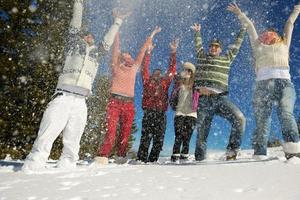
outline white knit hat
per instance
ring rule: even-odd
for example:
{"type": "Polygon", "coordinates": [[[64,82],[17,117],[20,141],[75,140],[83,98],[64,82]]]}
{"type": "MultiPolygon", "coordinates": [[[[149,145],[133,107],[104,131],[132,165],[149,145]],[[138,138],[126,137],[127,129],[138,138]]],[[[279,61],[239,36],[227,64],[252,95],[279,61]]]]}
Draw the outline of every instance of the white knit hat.
{"type": "Polygon", "coordinates": [[[189,62],[185,62],[184,64],[183,62],[183,68],[186,69],[190,69],[194,74],[196,70],[196,69],[194,65],[193,64],[189,62]]]}

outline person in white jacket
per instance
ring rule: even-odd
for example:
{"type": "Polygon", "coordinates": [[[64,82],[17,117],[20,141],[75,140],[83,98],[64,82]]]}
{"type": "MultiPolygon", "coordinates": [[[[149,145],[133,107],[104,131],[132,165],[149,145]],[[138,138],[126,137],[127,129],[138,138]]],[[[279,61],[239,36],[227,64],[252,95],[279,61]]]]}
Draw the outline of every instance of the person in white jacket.
{"type": "Polygon", "coordinates": [[[291,43],[292,33],[294,27],[294,23],[300,12],[300,3],[298,3],[289,17],[285,25],[283,36],[280,36],[276,29],[270,28],[264,31],[259,35],[250,19],[241,11],[237,4],[233,3],[228,6],[228,10],[237,15],[239,19],[247,28],[252,48],[255,61],[255,66],[256,80],[253,101],[253,105],[256,123],[256,126],[253,138],[254,158],[259,159],[264,159],[267,155],[267,147],[268,135],[270,130],[272,107],[276,105],[278,108],[277,113],[282,129],[282,133],[284,142],[283,146],[283,150],[287,159],[295,156],[300,157],[300,148],[299,135],[295,118],[293,112],[296,99],[295,89],[293,84],[291,81],[291,76],[289,72],[289,51],[291,43]]]}
{"type": "Polygon", "coordinates": [[[175,110],[174,125],[175,135],[175,139],[173,147],[173,153],[171,157],[171,162],[187,161],[189,157],[189,146],[192,134],[196,125],[197,113],[199,92],[193,89],[195,76],[196,68],[193,64],[189,62],[185,62],[182,66],[183,68],[180,74],[175,81],[174,87],[170,99],[170,103],[171,107],[175,110]],[[171,104],[172,100],[175,105],[171,104]]]}
{"type": "Polygon", "coordinates": [[[98,48],[94,44],[94,38],[92,34],[81,30],[82,22],[83,4],[83,0],[75,0],[73,11],[73,17],[70,24],[69,35],[67,39],[66,53],[65,61],[62,73],[60,74],[56,90],[43,115],[38,134],[30,154],[29,154],[26,159],[22,170],[36,170],[44,168],[52,147],[54,141],[63,131],[63,149],[59,160],[57,166],[63,168],[75,167],[79,156],[80,140],[86,124],[87,114],[86,98],[91,92],[92,84],[96,75],[97,69],[99,65],[99,60],[108,52],[121,25],[123,20],[127,15],[122,15],[116,11],[113,12],[114,22],[105,36],[98,48]]]}

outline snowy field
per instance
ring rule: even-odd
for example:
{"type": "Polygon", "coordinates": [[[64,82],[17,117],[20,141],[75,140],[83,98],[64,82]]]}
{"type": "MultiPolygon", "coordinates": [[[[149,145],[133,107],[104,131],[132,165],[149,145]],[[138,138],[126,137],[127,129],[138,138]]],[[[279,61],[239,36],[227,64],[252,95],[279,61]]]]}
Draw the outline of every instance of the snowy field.
{"type": "Polygon", "coordinates": [[[207,161],[196,163],[194,162],[182,164],[170,164],[166,157],[160,160],[161,164],[134,165],[130,164],[119,165],[115,164],[99,167],[92,165],[79,165],[77,170],[69,171],[61,171],[55,168],[53,163],[49,163],[48,169],[42,172],[31,174],[26,174],[19,169],[22,165],[22,161],[13,161],[8,159],[0,161],[0,200],[50,200],[55,199],[72,200],[117,199],[128,200],[139,199],[178,200],[176,199],[219,200],[300,200],[300,159],[296,158],[286,161],[280,148],[278,149],[269,149],[270,156],[275,157],[275,160],[262,162],[254,162],[251,158],[253,151],[242,151],[236,163],[228,163],[221,161],[223,152],[210,152],[207,161]]]}

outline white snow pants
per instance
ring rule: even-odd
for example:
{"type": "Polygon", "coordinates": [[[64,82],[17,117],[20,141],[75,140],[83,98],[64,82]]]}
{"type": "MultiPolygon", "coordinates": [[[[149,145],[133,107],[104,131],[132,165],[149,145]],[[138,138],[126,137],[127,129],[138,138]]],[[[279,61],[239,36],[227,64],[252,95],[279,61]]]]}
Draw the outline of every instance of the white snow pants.
{"type": "Polygon", "coordinates": [[[46,162],[50,154],[53,143],[58,136],[63,130],[63,148],[60,160],[64,159],[68,159],[72,162],[76,162],[79,157],[78,155],[80,147],[80,141],[82,134],[83,134],[87,119],[87,108],[85,100],[85,97],[69,93],[63,92],[63,94],[50,101],[47,108],[44,113],[40,126],[37,139],[35,141],[31,153],[28,155],[27,160],[35,161],[41,163],[41,164],[46,162]]]}

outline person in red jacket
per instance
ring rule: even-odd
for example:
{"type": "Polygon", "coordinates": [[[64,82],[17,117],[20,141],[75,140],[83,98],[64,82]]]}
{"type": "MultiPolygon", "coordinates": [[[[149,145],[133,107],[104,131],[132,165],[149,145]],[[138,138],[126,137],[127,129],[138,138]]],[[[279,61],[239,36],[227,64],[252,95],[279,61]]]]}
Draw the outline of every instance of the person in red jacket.
{"type": "Polygon", "coordinates": [[[161,31],[161,27],[156,27],[149,37],[147,38],[135,59],[133,59],[129,53],[120,51],[120,38],[119,33],[116,35],[112,51],[112,61],[111,65],[112,71],[112,79],[110,91],[111,95],[107,108],[107,132],[103,142],[98,151],[99,156],[95,158],[96,163],[101,164],[107,164],[115,141],[118,122],[120,125],[120,138],[118,139],[117,150],[117,158],[116,162],[121,163],[126,162],[126,154],[128,145],[128,141],[131,131],[132,125],[134,118],[134,90],[136,75],[144,58],[145,52],[149,46],[152,46],[152,40],[155,35],[161,31]]]}
{"type": "Polygon", "coordinates": [[[176,52],[179,42],[177,39],[170,44],[170,49],[171,51],[169,67],[167,74],[162,78],[160,69],[155,69],[150,78],[149,68],[151,53],[154,47],[151,45],[148,49],[145,55],[143,63],[143,89],[144,87],[143,94],[142,107],[144,111],[144,114],[142,122],[142,134],[138,152],[137,159],[142,162],[155,162],[158,160],[161,149],[162,150],[166,125],[166,113],[168,106],[168,90],[171,83],[176,72],[176,52]],[[153,139],[153,145],[150,154],[148,158],[148,152],[151,141],[153,139]]]}

